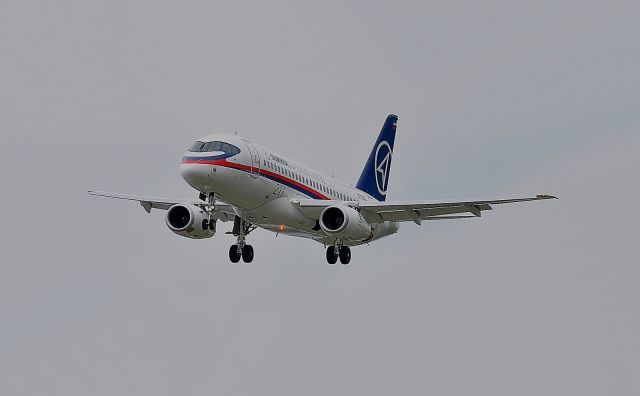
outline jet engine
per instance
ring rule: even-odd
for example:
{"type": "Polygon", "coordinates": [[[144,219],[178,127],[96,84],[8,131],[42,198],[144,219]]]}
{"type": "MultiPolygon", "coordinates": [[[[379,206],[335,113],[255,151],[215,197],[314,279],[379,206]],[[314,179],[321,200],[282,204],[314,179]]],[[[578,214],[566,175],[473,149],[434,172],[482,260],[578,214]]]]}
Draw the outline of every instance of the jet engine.
{"type": "Polygon", "coordinates": [[[197,206],[189,204],[176,204],[168,210],[165,220],[167,225],[171,231],[178,235],[194,239],[202,239],[214,237],[216,230],[216,221],[210,218],[209,214],[197,206]]]}
{"type": "Polygon", "coordinates": [[[319,223],[322,230],[327,234],[331,236],[335,236],[345,240],[362,241],[372,237],[373,235],[373,229],[358,211],[350,207],[340,205],[336,206],[331,206],[324,209],[320,216],[319,223]]]}

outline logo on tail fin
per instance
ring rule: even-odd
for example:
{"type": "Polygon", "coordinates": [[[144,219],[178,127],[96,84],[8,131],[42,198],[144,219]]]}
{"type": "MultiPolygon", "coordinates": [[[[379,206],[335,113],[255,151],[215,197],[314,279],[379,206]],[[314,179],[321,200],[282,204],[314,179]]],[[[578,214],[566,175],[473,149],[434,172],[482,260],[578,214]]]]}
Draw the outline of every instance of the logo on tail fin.
{"type": "Polygon", "coordinates": [[[369,156],[356,185],[356,188],[360,189],[378,201],[385,201],[389,185],[389,178],[396,132],[396,125],[398,118],[395,114],[390,114],[386,119],[373,147],[370,152],[369,156]]]}
{"type": "Polygon", "coordinates": [[[376,184],[379,194],[386,195],[389,173],[389,169],[391,161],[392,153],[391,147],[387,141],[381,141],[377,147],[375,155],[375,174],[376,184]]]}

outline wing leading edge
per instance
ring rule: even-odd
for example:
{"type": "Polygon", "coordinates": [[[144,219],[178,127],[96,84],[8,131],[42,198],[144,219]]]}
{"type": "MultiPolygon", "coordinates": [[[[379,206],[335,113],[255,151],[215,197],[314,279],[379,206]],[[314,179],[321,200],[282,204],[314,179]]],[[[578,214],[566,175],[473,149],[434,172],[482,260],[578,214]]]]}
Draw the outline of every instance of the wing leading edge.
{"type": "Polygon", "coordinates": [[[491,210],[493,205],[553,199],[558,199],[554,196],[541,194],[533,197],[487,200],[440,202],[353,202],[306,200],[292,200],[294,204],[299,206],[302,212],[311,217],[319,218],[320,214],[326,207],[341,203],[359,209],[363,217],[370,223],[381,223],[385,221],[395,221],[399,222],[412,221],[419,225],[424,220],[438,220],[480,217],[482,211],[491,210]]]}

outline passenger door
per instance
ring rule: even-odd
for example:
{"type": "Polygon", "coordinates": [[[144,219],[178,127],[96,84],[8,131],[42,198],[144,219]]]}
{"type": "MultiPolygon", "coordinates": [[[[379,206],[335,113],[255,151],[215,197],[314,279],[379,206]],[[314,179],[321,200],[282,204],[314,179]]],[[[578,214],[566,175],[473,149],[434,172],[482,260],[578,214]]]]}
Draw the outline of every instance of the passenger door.
{"type": "Polygon", "coordinates": [[[251,160],[250,170],[250,174],[253,178],[257,178],[260,172],[261,168],[261,159],[258,151],[255,147],[250,141],[243,139],[247,147],[250,154],[251,160]]]}

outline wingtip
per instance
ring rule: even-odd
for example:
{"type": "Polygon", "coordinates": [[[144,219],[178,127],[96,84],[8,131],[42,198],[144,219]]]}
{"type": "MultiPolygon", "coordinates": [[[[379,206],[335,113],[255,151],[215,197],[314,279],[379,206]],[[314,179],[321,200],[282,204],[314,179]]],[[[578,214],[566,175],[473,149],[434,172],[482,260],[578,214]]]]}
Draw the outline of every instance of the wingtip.
{"type": "Polygon", "coordinates": [[[537,197],[535,198],[540,199],[558,199],[558,197],[556,196],[544,194],[539,194],[535,196],[537,197]]]}

